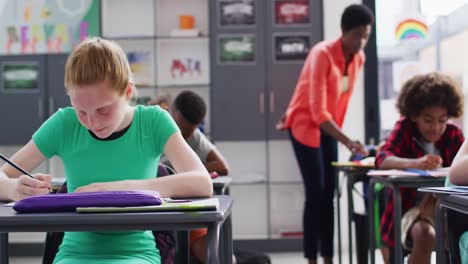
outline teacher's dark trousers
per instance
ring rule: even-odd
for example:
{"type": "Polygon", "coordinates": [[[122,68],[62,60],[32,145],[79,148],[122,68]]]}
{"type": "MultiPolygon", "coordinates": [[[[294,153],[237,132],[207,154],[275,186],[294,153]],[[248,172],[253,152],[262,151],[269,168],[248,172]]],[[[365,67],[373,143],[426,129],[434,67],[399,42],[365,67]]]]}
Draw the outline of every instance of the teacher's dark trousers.
{"type": "Polygon", "coordinates": [[[321,144],[319,148],[313,148],[302,144],[296,140],[290,130],[289,132],[296,158],[302,175],[305,192],[305,202],[303,214],[303,227],[304,237],[303,242],[304,252],[304,256],[309,259],[316,259],[319,249],[322,256],[329,257],[333,257],[334,219],[334,207],[333,203],[335,184],[335,168],[331,165],[332,161],[337,161],[337,141],[322,130],[321,133],[321,144]]]}

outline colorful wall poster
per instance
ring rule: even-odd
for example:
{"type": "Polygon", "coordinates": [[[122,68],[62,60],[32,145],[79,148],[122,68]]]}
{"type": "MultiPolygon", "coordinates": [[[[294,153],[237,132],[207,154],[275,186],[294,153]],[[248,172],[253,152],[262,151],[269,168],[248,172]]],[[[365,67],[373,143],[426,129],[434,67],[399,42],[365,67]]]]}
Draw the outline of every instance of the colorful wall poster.
{"type": "Polygon", "coordinates": [[[155,60],[156,45],[154,39],[124,39],[115,40],[120,47],[121,47],[127,56],[133,76],[133,80],[134,84],[138,87],[152,87],[156,85],[155,77],[156,73],[155,60]]]}
{"type": "Polygon", "coordinates": [[[133,75],[133,80],[136,86],[149,86],[155,84],[152,77],[153,75],[152,70],[153,72],[152,52],[143,50],[139,50],[135,51],[127,51],[126,53],[133,75]]]}
{"type": "Polygon", "coordinates": [[[304,33],[296,35],[273,35],[274,51],[274,61],[280,62],[283,61],[301,61],[305,60],[308,54],[310,47],[310,39],[308,33],[304,33]]]}
{"type": "Polygon", "coordinates": [[[232,63],[255,63],[255,35],[223,35],[219,37],[219,64],[232,63]]]}
{"type": "Polygon", "coordinates": [[[197,38],[195,39],[159,39],[157,45],[159,57],[157,59],[157,84],[161,86],[182,85],[202,85],[210,83],[209,46],[209,38],[197,38]]]}
{"type": "Polygon", "coordinates": [[[1,72],[1,78],[2,82],[1,87],[4,92],[32,91],[38,90],[39,86],[39,65],[33,62],[30,63],[26,62],[21,63],[4,63],[0,66],[1,72]]]}
{"type": "Polygon", "coordinates": [[[274,0],[274,20],[275,24],[280,25],[303,24],[310,24],[310,11],[309,0],[274,0]]]}
{"type": "Polygon", "coordinates": [[[226,27],[231,26],[250,26],[255,25],[256,21],[255,10],[255,0],[219,0],[218,4],[219,8],[218,13],[220,26],[226,27]]]}
{"type": "Polygon", "coordinates": [[[100,36],[99,0],[76,0],[72,1],[62,0],[44,0],[40,1],[20,0],[14,1],[0,1],[0,54],[4,55],[11,54],[69,53],[80,41],[89,36],[100,36]]]}
{"type": "Polygon", "coordinates": [[[396,39],[400,41],[413,40],[422,40],[427,38],[429,33],[429,29],[427,23],[424,22],[423,19],[413,18],[406,18],[399,21],[395,29],[395,35],[396,39]]]}

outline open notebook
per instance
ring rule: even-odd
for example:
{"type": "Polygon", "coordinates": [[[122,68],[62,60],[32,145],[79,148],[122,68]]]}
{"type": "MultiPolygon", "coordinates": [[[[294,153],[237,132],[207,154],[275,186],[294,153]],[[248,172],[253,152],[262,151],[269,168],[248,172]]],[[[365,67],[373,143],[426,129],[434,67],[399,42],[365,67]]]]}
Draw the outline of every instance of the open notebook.
{"type": "Polygon", "coordinates": [[[128,212],[138,212],[167,211],[215,211],[219,206],[219,202],[217,198],[210,198],[208,199],[204,199],[192,201],[183,202],[179,202],[176,200],[172,200],[169,202],[164,202],[163,204],[155,206],[144,206],[122,207],[80,207],[76,208],[76,212],[81,213],[105,213],[128,212]]]}
{"type": "Polygon", "coordinates": [[[438,177],[443,177],[448,176],[449,170],[449,168],[439,168],[441,169],[433,170],[428,170],[410,169],[400,170],[396,169],[388,170],[372,170],[368,171],[367,175],[370,176],[417,176],[438,177]]]}

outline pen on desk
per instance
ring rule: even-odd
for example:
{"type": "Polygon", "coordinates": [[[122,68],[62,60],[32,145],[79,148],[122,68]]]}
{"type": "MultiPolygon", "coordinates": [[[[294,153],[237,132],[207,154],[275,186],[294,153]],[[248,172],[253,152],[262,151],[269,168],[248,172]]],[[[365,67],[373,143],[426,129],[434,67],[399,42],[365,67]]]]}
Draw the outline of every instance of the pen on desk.
{"type": "Polygon", "coordinates": [[[10,160],[1,154],[0,153],[0,158],[19,171],[24,174],[34,179],[38,179],[37,178],[33,176],[28,172],[10,160]]]}

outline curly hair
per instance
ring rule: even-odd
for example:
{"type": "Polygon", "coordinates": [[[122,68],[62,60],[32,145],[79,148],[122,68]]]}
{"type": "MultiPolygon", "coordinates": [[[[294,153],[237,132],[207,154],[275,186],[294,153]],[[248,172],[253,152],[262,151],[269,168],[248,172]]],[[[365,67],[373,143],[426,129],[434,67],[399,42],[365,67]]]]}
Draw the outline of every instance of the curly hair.
{"type": "Polygon", "coordinates": [[[401,115],[408,117],[418,116],[424,108],[437,106],[445,108],[449,117],[457,118],[463,114],[463,96],[459,87],[451,78],[443,74],[434,72],[429,74],[417,75],[406,82],[401,89],[396,105],[401,115]]]}

